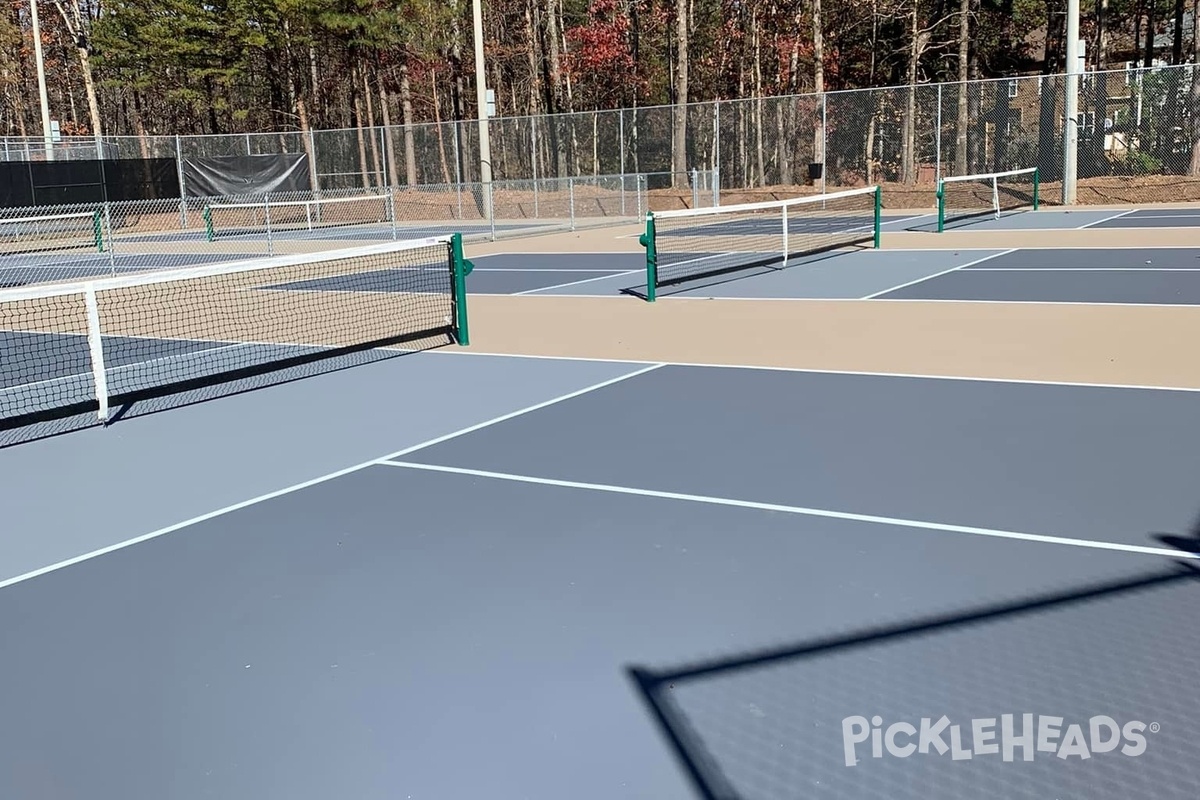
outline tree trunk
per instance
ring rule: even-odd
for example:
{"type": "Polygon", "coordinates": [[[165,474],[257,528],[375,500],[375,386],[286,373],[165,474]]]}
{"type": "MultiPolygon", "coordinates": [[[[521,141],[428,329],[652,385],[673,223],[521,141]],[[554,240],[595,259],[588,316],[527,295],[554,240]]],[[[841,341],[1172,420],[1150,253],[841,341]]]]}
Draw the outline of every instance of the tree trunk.
{"type": "Polygon", "coordinates": [[[763,104],[760,27],[756,11],[752,11],[751,19],[754,80],[753,96],[754,110],[755,149],[758,179],[758,185],[764,187],[768,184],[765,172],[765,159],[763,135],[763,104]]]}
{"type": "Polygon", "coordinates": [[[440,102],[437,89],[437,74],[435,69],[430,69],[431,93],[435,125],[437,133],[439,147],[438,147],[444,185],[448,185],[452,183],[449,164],[446,153],[446,148],[440,110],[440,102]]]}
{"type": "Polygon", "coordinates": [[[1190,92],[1193,143],[1189,173],[1193,176],[1200,176],[1200,0],[1195,0],[1193,7],[1193,62],[1198,65],[1193,70],[1190,92]]]}
{"type": "Polygon", "coordinates": [[[821,0],[812,0],[813,57],[814,61],[814,91],[818,105],[815,115],[815,121],[813,135],[813,162],[823,165],[825,160],[824,146],[825,140],[823,111],[825,86],[823,64],[824,58],[823,21],[821,0]]]}
{"type": "Polygon", "coordinates": [[[403,62],[400,67],[400,76],[399,87],[404,137],[405,175],[407,185],[412,186],[417,184],[417,177],[412,96],[408,64],[403,62]]]}
{"type": "Polygon", "coordinates": [[[1174,34],[1172,54],[1172,64],[1178,65],[1183,63],[1183,34],[1184,22],[1185,0],[1175,0],[1174,11],[1174,34]]]}
{"type": "Polygon", "coordinates": [[[310,186],[314,195],[318,195],[320,191],[318,168],[306,103],[303,97],[297,96],[295,101],[301,135],[310,171],[310,186]]]}
{"type": "Polygon", "coordinates": [[[1146,15],[1145,37],[1144,50],[1144,66],[1148,68],[1152,67],[1154,54],[1153,43],[1155,34],[1154,13],[1154,0],[1149,0],[1145,3],[1146,15]]]}
{"type": "Polygon", "coordinates": [[[102,124],[91,64],[87,32],[83,23],[83,17],[78,0],[71,0],[69,12],[60,0],[55,0],[55,5],[71,38],[75,44],[80,64],[89,112],[92,134],[97,140],[97,158],[104,157],[99,151],[99,142],[103,134],[102,124]]]}
{"type": "Polygon", "coordinates": [[[567,177],[569,172],[568,155],[562,128],[564,121],[560,113],[562,109],[562,89],[561,85],[562,73],[560,42],[555,0],[546,0],[545,12],[547,63],[547,110],[552,116],[551,122],[553,139],[551,143],[556,159],[556,176],[561,179],[567,177]]]}
{"type": "Polygon", "coordinates": [[[378,83],[378,96],[381,112],[381,121],[383,126],[384,152],[384,160],[387,166],[389,186],[395,189],[400,186],[393,127],[391,117],[391,104],[389,94],[382,79],[378,83]]]}
{"type": "Polygon", "coordinates": [[[131,114],[135,132],[138,138],[140,150],[143,159],[148,161],[151,157],[151,153],[149,143],[149,139],[140,109],[141,101],[139,93],[135,90],[133,93],[133,106],[131,114]]]}
{"type": "Polygon", "coordinates": [[[365,134],[369,144],[373,168],[373,178],[375,185],[383,186],[383,167],[381,159],[378,136],[375,130],[375,118],[373,98],[369,83],[367,68],[360,71],[363,92],[362,96],[364,100],[366,115],[365,134]]]}
{"type": "Polygon", "coordinates": [[[366,142],[364,130],[364,116],[362,100],[357,89],[351,86],[351,107],[357,139],[362,186],[365,190],[370,188],[370,177],[366,142]]]}
{"type": "Polygon", "coordinates": [[[962,175],[970,174],[967,162],[968,157],[967,136],[969,121],[968,113],[969,43],[971,0],[960,0],[958,55],[958,76],[959,85],[957,98],[955,140],[955,169],[957,174],[962,175]]]}
{"type": "Polygon", "coordinates": [[[675,0],[675,31],[676,59],[675,82],[675,112],[673,122],[673,160],[672,169],[675,188],[680,188],[686,184],[687,160],[687,107],[689,96],[689,35],[688,14],[689,8],[687,0],[675,0]]]}
{"type": "Polygon", "coordinates": [[[918,0],[913,0],[910,18],[910,37],[907,70],[907,98],[903,121],[901,164],[901,182],[909,186],[916,182],[915,156],[916,98],[916,86],[919,58],[923,49],[922,40],[925,35],[919,31],[919,7],[918,0]]]}

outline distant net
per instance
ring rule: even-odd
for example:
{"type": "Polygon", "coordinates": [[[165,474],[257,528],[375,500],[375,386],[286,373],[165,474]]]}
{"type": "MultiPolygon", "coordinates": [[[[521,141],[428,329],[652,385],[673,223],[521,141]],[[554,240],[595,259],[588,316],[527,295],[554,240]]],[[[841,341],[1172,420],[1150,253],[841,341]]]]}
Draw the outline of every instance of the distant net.
{"type": "Polygon", "coordinates": [[[460,235],[287,256],[80,282],[0,290],[0,446],[63,429],[54,420],[72,419],[67,428],[109,421],[114,414],[140,413],[455,342],[466,343],[465,274],[470,265],[462,258],[460,235]]]}
{"type": "Polygon", "coordinates": [[[947,223],[986,216],[998,219],[1005,212],[1026,209],[1036,210],[1039,205],[1039,181],[1037,167],[1003,172],[944,178],[939,181],[937,192],[938,216],[938,231],[942,233],[947,223]]]}
{"type": "Polygon", "coordinates": [[[0,255],[28,253],[51,250],[89,250],[101,253],[104,249],[104,228],[102,211],[98,210],[44,215],[31,215],[0,218],[0,255]]]}
{"type": "Polygon", "coordinates": [[[365,226],[378,227],[385,238],[395,238],[395,214],[391,196],[385,194],[292,201],[271,201],[235,203],[214,203],[205,207],[204,216],[207,235],[210,241],[228,237],[266,235],[276,232],[313,231],[330,228],[365,226]]]}
{"type": "Polygon", "coordinates": [[[692,280],[759,267],[786,266],[790,259],[867,241],[878,245],[880,226],[880,188],[871,187],[779,201],[664,212],[651,212],[647,217],[646,232],[641,241],[647,250],[647,291],[651,300],[656,289],[692,280]]]}

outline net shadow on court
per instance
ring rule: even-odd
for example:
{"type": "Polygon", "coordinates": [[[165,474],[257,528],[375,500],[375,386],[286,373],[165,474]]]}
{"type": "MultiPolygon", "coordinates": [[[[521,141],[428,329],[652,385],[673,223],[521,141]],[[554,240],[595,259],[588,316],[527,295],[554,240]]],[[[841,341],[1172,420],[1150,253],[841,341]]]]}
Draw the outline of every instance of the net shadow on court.
{"type": "MultiPolygon", "coordinates": [[[[661,254],[659,262],[669,266],[688,267],[699,258],[712,268],[694,277],[686,274],[674,281],[658,283],[657,297],[671,297],[698,290],[744,281],[790,269],[801,269],[806,266],[832,260],[850,253],[872,250],[868,245],[847,245],[839,243],[785,259],[779,253],[761,253],[757,254],[742,252],[702,254],[661,254]]],[[[622,288],[619,292],[644,300],[647,296],[647,283],[622,288]]]]}
{"type": "MultiPolygon", "coordinates": [[[[907,681],[915,676],[902,672],[906,663],[953,650],[962,653],[953,669],[944,669],[936,693],[916,681],[909,684],[915,695],[935,700],[924,712],[936,719],[967,705],[960,700],[990,693],[983,676],[999,673],[1036,687],[1042,662],[1034,642],[1054,653],[1054,632],[1083,624],[1104,625],[1124,608],[1134,622],[1167,608],[1183,615],[1200,587],[1200,569],[1187,560],[1169,567],[943,615],[919,617],[900,623],[664,668],[628,665],[626,673],[699,797],[705,800],[762,800],[792,796],[799,775],[812,784],[814,766],[823,778],[816,782],[836,791],[839,771],[882,768],[876,783],[888,797],[968,796],[981,775],[948,769],[925,772],[926,781],[892,775],[878,759],[897,755],[890,741],[888,755],[870,741],[868,725],[887,727],[912,710],[914,697],[874,696],[866,687],[879,680],[907,681]],[[851,747],[846,746],[846,721],[842,731],[814,731],[808,720],[822,715],[813,708],[859,712],[851,747]],[[844,748],[812,747],[806,740],[840,738],[844,748]],[[877,711],[886,712],[881,699],[894,704],[894,715],[868,719],[877,711]],[[832,693],[829,682],[856,689],[832,693]],[[883,678],[885,662],[899,674],[883,678]],[[834,750],[847,761],[835,764],[829,757],[834,750]],[[1026,650],[1004,649],[1014,642],[1024,642],[1026,650]],[[857,663],[844,659],[858,653],[857,663]],[[964,782],[955,787],[952,775],[964,782]]],[[[900,757],[944,763],[922,739],[921,752],[916,755],[917,730],[913,727],[910,750],[900,757]]],[[[992,700],[986,706],[1018,715],[1014,729],[1022,727],[1021,712],[1039,712],[1025,703],[1010,707],[992,700]]],[[[971,759],[971,729],[950,733],[955,751],[964,744],[971,759]]],[[[1002,743],[999,717],[994,724],[996,754],[1002,743]]],[[[1200,645],[1200,641],[1179,642],[1180,653],[1200,645]]],[[[1036,769],[1055,759],[1053,753],[1042,753],[1036,769]]],[[[1003,770],[1002,755],[990,755],[996,766],[1003,770]]],[[[969,718],[952,718],[954,723],[972,723],[969,718]]],[[[1006,751],[1003,761],[1012,761],[1012,750],[1006,751]]],[[[975,760],[990,758],[982,749],[975,760]]]]}

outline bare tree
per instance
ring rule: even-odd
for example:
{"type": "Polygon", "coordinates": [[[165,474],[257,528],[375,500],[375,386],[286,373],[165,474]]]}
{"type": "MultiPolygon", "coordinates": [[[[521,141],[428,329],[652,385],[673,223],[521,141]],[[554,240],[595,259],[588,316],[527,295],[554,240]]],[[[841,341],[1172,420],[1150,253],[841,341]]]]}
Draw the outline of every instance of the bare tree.
{"type": "Polygon", "coordinates": [[[675,0],[675,11],[676,66],[675,75],[675,112],[673,122],[672,170],[674,174],[673,182],[678,189],[686,179],[687,165],[687,121],[689,50],[688,0],[675,0]]]}
{"type": "MultiPolygon", "coordinates": [[[[65,6],[62,0],[54,0],[55,5],[75,46],[80,61],[93,136],[99,141],[103,134],[102,124],[90,59],[90,47],[88,39],[90,18],[86,18],[80,6],[79,0],[68,0],[69,6],[65,6]]],[[[96,157],[101,157],[102,153],[98,152],[96,157]]]]}
{"type": "MultiPolygon", "coordinates": [[[[821,5],[821,0],[812,0],[813,57],[814,61],[814,91],[819,105],[815,117],[813,148],[814,157],[813,162],[821,165],[823,171],[825,159],[824,146],[825,142],[824,121],[824,60],[823,17],[821,5]]],[[[823,179],[822,186],[826,185],[823,179]]]]}
{"type": "Polygon", "coordinates": [[[958,63],[957,63],[959,83],[957,101],[955,149],[955,168],[958,174],[963,175],[969,174],[967,139],[969,121],[968,110],[968,96],[969,60],[971,0],[960,0],[959,19],[958,63]]]}
{"type": "Polygon", "coordinates": [[[1193,9],[1193,62],[1192,81],[1190,90],[1191,112],[1193,128],[1193,143],[1190,167],[1189,173],[1193,176],[1200,176],[1200,121],[1200,66],[1200,0],[1194,0],[1193,9]]]}

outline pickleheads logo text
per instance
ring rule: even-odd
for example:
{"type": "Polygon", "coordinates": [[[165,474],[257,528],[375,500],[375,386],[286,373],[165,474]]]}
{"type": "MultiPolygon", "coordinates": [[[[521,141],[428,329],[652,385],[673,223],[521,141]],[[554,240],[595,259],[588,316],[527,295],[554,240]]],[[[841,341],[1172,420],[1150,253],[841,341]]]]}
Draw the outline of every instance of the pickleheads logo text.
{"type": "Polygon", "coordinates": [[[848,716],[841,722],[845,763],[849,767],[857,766],[866,755],[877,760],[886,757],[907,758],[916,754],[946,756],[955,761],[969,760],[976,757],[997,757],[1006,762],[1035,760],[1037,756],[1087,760],[1098,754],[1118,753],[1128,757],[1140,757],[1147,749],[1147,733],[1158,733],[1159,725],[1133,720],[1120,723],[1110,716],[1098,715],[1085,721],[1068,723],[1063,717],[1027,713],[1019,715],[1006,714],[999,717],[972,719],[960,724],[943,715],[937,719],[927,717],[915,722],[895,721],[886,725],[881,717],[848,716]]]}

